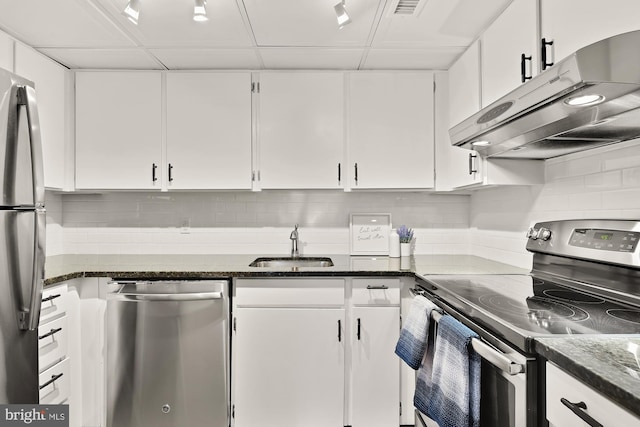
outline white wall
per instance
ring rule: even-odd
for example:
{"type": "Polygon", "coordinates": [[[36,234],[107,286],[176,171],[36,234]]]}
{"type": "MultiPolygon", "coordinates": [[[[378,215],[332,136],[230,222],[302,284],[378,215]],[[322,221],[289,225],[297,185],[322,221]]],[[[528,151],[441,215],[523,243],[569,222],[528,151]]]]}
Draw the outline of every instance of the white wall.
{"type": "Polygon", "coordinates": [[[59,255],[64,253],[64,233],[62,225],[62,198],[60,195],[47,191],[45,194],[45,207],[47,212],[46,252],[47,256],[59,255]]]}
{"type": "Polygon", "coordinates": [[[242,253],[287,254],[290,250],[289,236],[294,224],[299,223],[302,254],[336,254],[349,252],[349,214],[358,212],[391,213],[394,226],[405,224],[416,229],[415,253],[469,253],[469,195],[437,195],[415,192],[371,192],[309,191],[265,191],[257,192],[108,193],[87,195],[77,194],[61,195],[64,254],[177,254],[186,253],[201,254],[242,253]]]}
{"type": "Polygon", "coordinates": [[[598,219],[640,219],[640,140],[634,141],[547,160],[545,166],[546,184],[532,187],[506,187],[476,191],[471,198],[470,226],[472,233],[472,253],[477,255],[526,268],[531,268],[531,256],[525,250],[525,231],[536,222],[549,220],[593,218],[598,219]]]}

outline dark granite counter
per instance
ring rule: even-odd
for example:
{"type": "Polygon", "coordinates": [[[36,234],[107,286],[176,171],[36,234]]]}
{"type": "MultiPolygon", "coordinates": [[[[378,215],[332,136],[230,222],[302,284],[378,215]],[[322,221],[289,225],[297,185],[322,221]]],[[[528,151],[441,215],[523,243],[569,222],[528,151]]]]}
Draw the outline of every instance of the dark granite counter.
{"type": "Polygon", "coordinates": [[[47,258],[45,269],[45,285],[50,285],[75,278],[82,277],[137,278],[188,278],[195,279],[243,277],[316,276],[362,276],[366,275],[407,276],[434,274],[527,274],[528,270],[470,255],[419,255],[406,258],[373,257],[340,255],[329,255],[335,265],[331,267],[308,267],[293,269],[254,267],[248,265],[255,259],[266,255],[259,255],[60,255],[47,258]]]}
{"type": "Polygon", "coordinates": [[[545,358],[582,381],[621,406],[640,417],[640,335],[599,335],[589,336],[569,336],[554,338],[541,338],[535,340],[535,350],[545,358]]]}

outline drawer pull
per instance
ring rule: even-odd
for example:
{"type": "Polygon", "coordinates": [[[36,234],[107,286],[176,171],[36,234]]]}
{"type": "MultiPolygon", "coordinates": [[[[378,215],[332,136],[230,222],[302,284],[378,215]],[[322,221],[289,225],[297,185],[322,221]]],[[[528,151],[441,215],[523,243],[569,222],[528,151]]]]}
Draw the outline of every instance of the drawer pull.
{"type": "Polygon", "coordinates": [[[39,386],[40,391],[57,380],[63,376],[63,373],[61,373],[57,375],[52,375],[51,379],[42,385],[39,386]]]}
{"type": "Polygon", "coordinates": [[[48,302],[60,297],[61,297],[61,294],[55,294],[57,295],[52,295],[43,299],[42,298],[42,302],[48,302]]]}
{"type": "Polygon", "coordinates": [[[595,419],[588,414],[583,411],[587,409],[587,405],[583,402],[573,403],[564,398],[561,398],[561,403],[568,408],[585,422],[589,425],[593,427],[603,427],[603,425],[595,420],[595,419]]]}
{"type": "Polygon", "coordinates": [[[41,340],[47,338],[51,336],[52,336],[58,332],[62,331],[63,328],[59,328],[55,329],[51,329],[50,332],[38,337],[40,341],[41,340]]]}
{"type": "Polygon", "coordinates": [[[385,285],[377,286],[368,285],[367,288],[369,290],[385,290],[389,289],[389,287],[385,285]]]}
{"type": "Polygon", "coordinates": [[[359,317],[357,320],[357,340],[361,340],[361,320],[359,317]]]}

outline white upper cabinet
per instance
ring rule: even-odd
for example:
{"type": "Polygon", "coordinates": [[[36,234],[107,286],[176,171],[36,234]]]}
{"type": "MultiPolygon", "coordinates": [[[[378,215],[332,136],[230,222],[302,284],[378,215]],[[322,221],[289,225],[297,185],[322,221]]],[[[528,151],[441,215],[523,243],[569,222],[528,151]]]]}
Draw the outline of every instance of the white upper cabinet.
{"type": "Polygon", "coordinates": [[[161,130],[162,126],[161,101],[161,72],[76,72],[76,189],[144,189],[148,190],[161,188],[161,130]]]}
{"type": "Polygon", "coordinates": [[[260,74],[258,124],[258,151],[261,189],[320,189],[343,188],[340,174],[343,158],[344,130],[344,77],[342,72],[268,72],[260,74]]]}
{"type": "Polygon", "coordinates": [[[537,37],[537,0],[514,0],[509,6],[482,35],[481,40],[482,53],[481,57],[482,69],[482,107],[487,106],[509,92],[514,89],[536,73],[538,60],[537,37]]]}
{"type": "Polygon", "coordinates": [[[251,75],[248,71],[235,73],[168,73],[166,78],[167,189],[251,189],[251,75]]]}
{"type": "Polygon", "coordinates": [[[480,59],[480,44],[477,40],[466,50],[450,68],[448,72],[450,85],[449,90],[449,129],[480,110],[481,106],[480,92],[481,84],[480,59]]]}
{"type": "MultiPolygon", "coordinates": [[[[67,79],[69,71],[65,68],[32,49],[20,43],[15,43],[15,73],[34,82],[36,91],[42,140],[45,185],[47,188],[60,189],[64,188],[65,182],[65,148],[67,137],[71,132],[67,132],[67,115],[71,111],[67,106],[67,79]]],[[[3,40],[0,36],[0,45],[3,40]]]]}
{"type": "Polygon", "coordinates": [[[640,29],[640,2],[636,0],[610,0],[606,2],[599,0],[540,0],[541,6],[541,37],[554,44],[545,46],[549,62],[557,62],[579,49],[602,39],[618,34],[640,29]]]}
{"type": "Polygon", "coordinates": [[[0,31],[0,68],[13,72],[13,55],[14,43],[13,39],[4,33],[0,31]]]}
{"type": "Polygon", "coordinates": [[[417,189],[432,188],[434,184],[433,93],[433,74],[429,72],[363,72],[350,74],[348,96],[348,163],[349,181],[351,189],[379,189],[394,188],[417,189]]]}

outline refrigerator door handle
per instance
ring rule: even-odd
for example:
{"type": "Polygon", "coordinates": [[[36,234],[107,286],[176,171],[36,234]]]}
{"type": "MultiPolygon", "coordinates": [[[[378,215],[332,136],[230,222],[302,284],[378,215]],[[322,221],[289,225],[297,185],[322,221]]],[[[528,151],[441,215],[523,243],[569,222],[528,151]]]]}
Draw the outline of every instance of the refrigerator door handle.
{"type": "Polygon", "coordinates": [[[39,325],[40,310],[41,308],[42,291],[44,283],[45,246],[46,224],[46,211],[42,208],[33,211],[35,214],[34,226],[35,230],[32,276],[32,280],[30,296],[30,300],[19,314],[19,325],[21,330],[36,330],[39,325]]]}
{"type": "MultiPolygon", "coordinates": [[[[34,235],[33,260],[30,299],[21,310],[19,314],[19,325],[21,330],[34,330],[38,328],[41,303],[41,297],[44,280],[45,247],[46,229],[46,213],[44,207],[44,200],[45,196],[41,136],[35,92],[33,87],[19,85],[17,89],[17,107],[24,106],[26,111],[31,155],[34,210],[35,217],[34,222],[34,235]]],[[[24,212],[29,211],[29,208],[16,210],[24,212]]],[[[19,126],[19,117],[14,124],[19,126]]]]}
{"type": "Polygon", "coordinates": [[[34,88],[30,86],[18,86],[18,105],[24,105],[26,108],[30,146],[32,167],[33,199],[35,208],[44,207],[45,192],[44,187],[44,181],[41,134],[38,114],[36,97],[34,88]]]}

